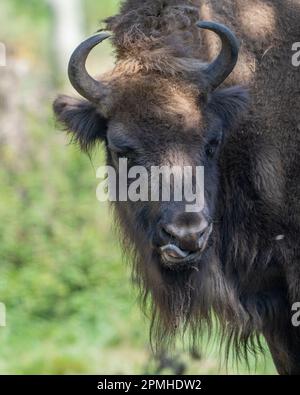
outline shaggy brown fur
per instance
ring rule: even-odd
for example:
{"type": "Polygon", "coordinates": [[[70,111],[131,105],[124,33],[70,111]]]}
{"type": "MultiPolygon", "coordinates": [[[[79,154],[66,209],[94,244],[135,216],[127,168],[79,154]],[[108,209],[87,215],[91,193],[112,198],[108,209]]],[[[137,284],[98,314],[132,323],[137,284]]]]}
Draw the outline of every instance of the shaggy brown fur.
{"type": "MultiPolygon", "coordinates": [[[[116,217],[122,231],[125,246],[134,260],[134,278],[140,289],[143,306],[151,305],[152,317],[151,334],[155,344],[160,348],[173,344],[175,335],[190,328],[192,340],[196,343],[204,328],[211,328],[213,311],[218,318],[227,342],[227,350],[234,346],[238,353],[246,356],[248,350],[256,351],[256,339],[260,333],[265,334],[279,373],[300,373],[300,341],[299,330],[291,326],[291,304],[300,300],[300,251],[299,247],[300,225],[300,136],[299,132],[300,116],[300,70],[291,65],[291,45],[300,39],[300,0],[196,0],[127,0],[122,5],[120,14],[107,20],[107,28],[112,30],[117,59],[115,70],[102,77],[112,90],[105,107],[64,97],[58,98],[53,106],[58,118],[85,150],[99,141],[105,140],[106,146],[117,145],[122,149],[120,156],[126,156],[132,165],[160,165],[168,158],[174,165],[179,161],[194,165],[204,164],[207,172],[206,195],[214,228],[208,247],[198,263],[188,270],[171,271],[163,266],[153,245],[156,235],[156,227],[163,215],[171,209],[166,204],[121,202],[115,205],[116,217]],[[242,44],[240,60],[235,70],[223,86],[244,85],[249,88],[251,100],[247,114],[247,90],[236,87],[207,93],[201,67],[205,61],[210,61],[219,48],[215,34],[205,31],[200,33],[194,23],[199,19],[220,21],[235,31],[242,44]],[[217,139],[218,147],[213,160],[209,160],[205,152],[217,139]],[[221,130],[224,134],[223,144],[218,140],[216,133],[221,130]]],[[[116,154],[107,147],[107,163],[115,166],[116,154]]]]}

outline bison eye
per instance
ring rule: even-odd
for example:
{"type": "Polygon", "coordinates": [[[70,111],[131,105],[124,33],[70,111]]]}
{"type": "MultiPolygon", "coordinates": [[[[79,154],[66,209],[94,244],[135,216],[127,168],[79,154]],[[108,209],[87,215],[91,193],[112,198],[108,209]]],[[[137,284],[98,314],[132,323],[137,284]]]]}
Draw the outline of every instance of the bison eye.
{"type": "Polygon", "coordinates": [[[130,159],[130,158],[134,151],[132,148],[128,147],[116,147],[108,146],[108,148],[112,156],[115,160],[118,160],[120,158],[125,158],[130,159]]]}
{"type": "Polygon", "coordinates": [[[216,153],[220,143],[220,140],[218,139],[212,139],[207,145],[205,149],[205,150],[207,157],[212,158],[214,157],[216,153]]]}

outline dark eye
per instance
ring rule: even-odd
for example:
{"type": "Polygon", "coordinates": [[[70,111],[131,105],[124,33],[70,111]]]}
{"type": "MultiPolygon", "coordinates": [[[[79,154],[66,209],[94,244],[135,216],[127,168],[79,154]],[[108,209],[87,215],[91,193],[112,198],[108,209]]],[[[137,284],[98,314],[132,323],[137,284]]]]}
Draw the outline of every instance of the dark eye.
{"type": "Polygon", "coordinates": [[[135,143],[131,141],[128,137],[122,134],[108,134],[107,137],[106,144],[107,148],[113,157],[126,157],[129,155],[137,148],[135,143]]]}
{"type": "Polygon", "coordinates": [[[214,156],[215,155],[220,143],[220,140],[218,139],[212,139],[207,145],[205,150],[206,154],[209,158],[213,158],[214,156]]]}
{"type": "Polygon", "coordinates": [[[128,147],[112,147],[108,145],[108,148],[111,154],[114,159],[118,160],[118,158],[126,158],[130,159],[131,155],[135,152],[134,151],[132,148],[128,147]]]}

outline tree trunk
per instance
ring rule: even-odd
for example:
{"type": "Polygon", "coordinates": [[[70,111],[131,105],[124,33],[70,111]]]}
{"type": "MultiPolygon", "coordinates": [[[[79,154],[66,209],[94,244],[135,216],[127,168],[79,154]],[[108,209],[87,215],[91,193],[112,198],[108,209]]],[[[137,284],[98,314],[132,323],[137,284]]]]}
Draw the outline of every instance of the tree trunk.
{"type": "Polygon", "coordinates": [[[52,7],[54,18],[54,27],[53,44],[56,57],[56,65],[60,75],[65,75],[66,73],[67,66],[70,56],[75,48],[82,40],[84,36],[84,24],[85,20],[83,7],[82,4],[82,0],[48,0],[51,7],[52,7]]]}

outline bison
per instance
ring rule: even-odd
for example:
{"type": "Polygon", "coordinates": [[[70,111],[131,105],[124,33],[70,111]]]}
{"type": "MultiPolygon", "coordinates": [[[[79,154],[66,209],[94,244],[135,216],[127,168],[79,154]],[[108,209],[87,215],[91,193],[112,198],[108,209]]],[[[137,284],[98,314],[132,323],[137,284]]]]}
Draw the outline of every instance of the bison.
{"type": "Polygon", "coordinates": [[[82,43],[72,55],[69,66],[69,77],[73,86],[85,100],[60,95],[54,103],[55,116],[85,152],[104,142],[108,164],[117,168],[118,158],[127,158],[129,167],[140,165],[150,170],[152,165],[205,166],[204,206],[200,212],[185,212],[185,201],[118,201],[113,204],[117,222],[122,230],[124,246],[132,259],[134,281],[138,284],[142,305],[152,311],[151,339],[154,349],[164,349],[173,344],[176,335],[188,330],[195,344],[204,329],[209,331],[216,316],[227,351],[235,350],[237,355],[247,357],[248,352],[260,350],[259,335],[265,336],[279,374],[300,374],[300,329],[292,325],[292,305],[300,299],[300,70],[292,64],[292,46],[300,37],[300,0],[144,0],[128,0],[123,2],[119,14],[106,20],[106,29],[111,32],[116,55],[116,63],[114,69],[95,80],[88,73],[84,64],[92,48],[110,36],[102,30],[82,43]]]}

